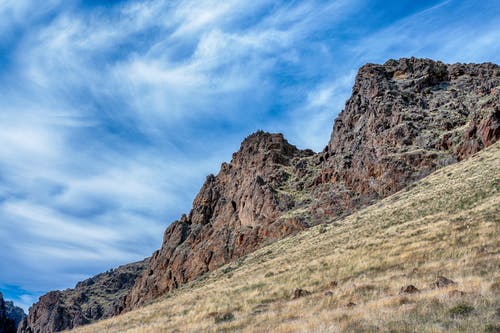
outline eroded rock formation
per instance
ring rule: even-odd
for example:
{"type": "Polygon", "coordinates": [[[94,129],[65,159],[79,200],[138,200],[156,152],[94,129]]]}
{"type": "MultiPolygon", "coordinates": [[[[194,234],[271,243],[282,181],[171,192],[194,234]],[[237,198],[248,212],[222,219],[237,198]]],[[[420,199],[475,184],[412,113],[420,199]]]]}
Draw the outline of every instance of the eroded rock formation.
{"type": "Polygon", "coordinates": [[[411,59],[389,60],[383,65],[368,64],[362,67],[357,74],[351,98],[347,101],[346,106],[335,121],[330,141],[321,156],[321,171],[313,188],[315,203],[312,210],[313,218],[335,217],[397,192],[409,184],[427,175],[438,168],[463,159],[497,141],[500,136],[500,72],[498,66],[490,63],[478,64],[458,64],[448,65],[427,59],[411,59]]]}
{"type": "Polygon", "coordinates": [[[52,291],[40,297],[39,301],[31,307],[26,321],[22,322],[18,329],[18,333],[46,333],[57,332],[116,315],[122,311],[124,298],[146,266],[149,261],[145,260],[140,262],[125,265],[97,275],[77,284],[74,289],[69,289],[62,291],[52,291]]]}
{"type": "Polygon", "coordinates": [[[368,64],[362,67],[357,74],[351,97],[335,122],[331,139],[324,151],[318,154],[299,150],[287,142],[280,134],[256,133],[246,139],[229,164],[223,164],[218,176],[209,176],[195,200],[190,214],[175,222],[166,230],[162,248],[153,255],[149,266],[126,299],[126,307],[130,309],[148,302],[182,284],[258,248],[267,242],[284,237],[314,224],[332,220],[393,193],[439,168],[462,159],[495,142],[500,137],[500,71],[496,64],[460,64],[448,65],[427,59],[412,58],[388,61],[383,65],[368,64]]]}
{"type": "Polygon", "coordinates": [[[9,309],[8,309],[2,293],[0,293],[0,333],[14,333],[16,332],[17,322],[16,324],[16,319],[11,316],[12,315],[10,307],[9,309]]]}
{"type": "MultiPolygon", "coordinates": [[[[258,132],[246,138],[230,163],[223,163],[219,174],[208,176],[193,204],[191,212],[169,226],[165,232],[161,249],[155,252],[146,267],[137,270],[136,274],[142,273],[130,290],[132,278],[120,288],[111,288],[111,294],[119,297],[103,298],[103,303],[92,303],[88,293],[93,287],[85,282],[71,292],[55,292],[45,295],[31,308],[27,324],[36,332],[51,332],[79,325],[115,314],[124,307],[130,309],[147,303],[179,286],[240,257],[270,242],[287,236],[315,224],[328,222],[394,193],[438,168],[463,159],[497,141],[500,136],[500,72],[498,66],[490,63],[449,65],[426,59],[411,59],[389,60],[383,65],[367,64],[360,69],[356,78],[351,97],[335,122],[330,141],[323,152],[315,154],[309,150],[301,150],[290,144],[281,135],[258,132]],[[124,294],[124,304],[120,301],[109,308],[108,304],[120,299],[124,294]]],[[[105,290],[109,287],[106,278],[99,286],[105,290]]]]}
{"type": "Polygon", "coordinates": [[[305,157],[314,154],[309,150],[300,150],[286,141],[281,134],[273,134],[258,132],[244,139],[239,151],[234,154],[231,163],[223,163],[218,176],[209,175],[194,201],[191,212],[172,224],[165,232],[162,248],[153,254],[148,269],[136,283],[134,289],[127,298],[126,304],[129,308],[143,304],[182,284],[256,249],[264,243],[282,238],[307,227],[307,223],[303,220],[279,218],[288,208],[280,202],[277,190],[286,180],[284,170],[305,157]]]}

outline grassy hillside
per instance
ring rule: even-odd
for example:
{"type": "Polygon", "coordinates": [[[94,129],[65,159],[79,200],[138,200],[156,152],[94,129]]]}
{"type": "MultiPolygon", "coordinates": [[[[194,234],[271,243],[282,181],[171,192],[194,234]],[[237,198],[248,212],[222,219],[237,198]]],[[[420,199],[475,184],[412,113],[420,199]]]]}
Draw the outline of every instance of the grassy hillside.
{"type": "Polygon", "coordinates": [[[404,190],[374,205],[336,222],[312,228],[296,236],[274,243],[175,291],[156,303],[129,313],[88,326],[77,328],[76,332],[307,332],[500,332],[500,256],[499,252],[500,198],[500,144],[497,144],[461,163],[444,168],[404,190]],[[440,274],[456,281],[456,285],[434,289],[429,286],[440,274]],[[400,294],[400,288],[412,284],[421,291],[414,294],[400,294]],[[296,299],[291,299],[296,287],[312,293],[296,299]]]}

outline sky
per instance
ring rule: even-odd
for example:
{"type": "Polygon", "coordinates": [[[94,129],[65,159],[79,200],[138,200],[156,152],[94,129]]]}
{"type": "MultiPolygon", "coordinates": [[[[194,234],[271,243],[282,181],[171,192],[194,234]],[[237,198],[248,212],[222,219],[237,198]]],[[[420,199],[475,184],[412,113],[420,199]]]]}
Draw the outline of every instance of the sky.
{"type": "Polygon", "coordinates": [[[244,137],[259,129],[283,133],[288,140],[299,147],[321,151],[327,143],[334,120],[349,96],[357,69],[365,63],[384,63],[387,59],[413,56],[431,58],[448,62],[500,62],[500,1],[331,0],[274,1],[266,0],[152,0],[146,1],[0,0],[0,291],[25,309],[47,291],[72,287],[78,281],[116,266],[144,258],[160,247],[164,229],[188,210],[207,174],[218,172],[221,163],[230,159],[244,137]]]}

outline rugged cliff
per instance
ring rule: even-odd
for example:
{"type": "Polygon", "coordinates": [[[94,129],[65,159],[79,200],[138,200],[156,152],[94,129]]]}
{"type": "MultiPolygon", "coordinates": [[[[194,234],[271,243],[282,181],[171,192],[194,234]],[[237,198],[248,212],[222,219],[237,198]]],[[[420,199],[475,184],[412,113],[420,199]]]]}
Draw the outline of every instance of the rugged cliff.
{"type": "Polygon", "coordinates": [[[282,212],[288,208],[280,202],[277,190],[286,180],[283,176],[285,169],[304,157],[312,155],[313,151],[303,151],[288,143],[281,134],[272,134],[257,132],[244,140],[239,151],[234,154],[231,163],[223,163],[218,176],[209,175],[194,201],[191,212],[172,224],[165,232],[162,248],[153,254],[148,269],[138,281],[125,301],[128,308],[143,304],[186,282],[256,249],[265,242],[276,240],[307,227],[304,221],[293,219],[280,219],[282,212]]]}
{"type": "Polygon", "coordinates": [[[367,64],[360,69],[355,81],[352,96],[335,122],[330,142],[323,152],[315,155],[310,151],[301,151],[292,146],[279,134],[255,133],[246,139],[229,164],[223,164],[218,176],[209,176],[194,202],[191,213],[171,225],[165,232],[162,248],[153,254],[151,262],[126,299],[126,307],[130,309],[148,302],[183,283],[199,277],[203,274],[256,249],[265,243],[288,235],[314,224],[334,219],[391,194],[427,175],[437,168],[460,160],[495,142],[500,137],[500,71],[496,64],[460,64],[448,65],[430,60],[412,58],[388,61],[383,65],[367,64]]]}
{"type": "Polygon", "coordinates": [[[16,329],[25,317],[26,319],[26,315],[23,309],[17,306],[11,301],[5,301],[5,314],[7,318],[14,321],[14,324],[16,329]]]}
{"type": "Polygon", "coordinates": [[[368,64],[362,67],[357,74],[351,97],[335,122],[330,141],[321,156],[321,171],[312,189],[315,200],[312,210],[313,218],[336,217],[396,192],[410,183],[427,175],[437,168],[456,162],[495,142],[500,136],[500,73],[498,65],[489,63],[479,64],[458,64],[448,65],[427,59],[411,59],[389,60],[383,65],[368,64]]]}
{"type": "Polygon", "coordinates": [[[0,333],[15,333],[16,331],[17,324],[16,322],[16,318],[11,315],[13,315],[12,310],[14,310],[10,307],[11,303],[12,302],[9,302],[8,306],[3,298],[3,294],[1,292],[0,294],[0,333]]]}
{"type": "MultiPolygon", "coordinates": [[[[426,59],[411,59],[389,60],[383,65],[367,64],[360,69],[356,78],[351,97],[335,122],[330,141],[324,151],[316,154],[309,150],[301,150],[290,144],[281,135],[258,132],[247,137],[230,162],[222,164],[219,174],[208,176],[193,204],[191,212],[169,226],[165,232],[161,249],[156,251],[124,300],[124,309],[131,309],[149,302],[182,284],[197,278],[274,240],[282,238],[318,223],[324,223],[348,214],[354,210],[372,203],[397,191],[437,169],[465,158],[498,140],[500,136],[500,70],[496,64],[457,64],[449,65],[426,59]]],[[[28,322],[35,332],[50,332],[87,323],[121,311],[121,303],[106,311],[99,311],[84,297],[82,302],[74,292],[70,298],[63,292],[54,292],[42,297],[30,310],[28,322]]],[[[85,294],[89,287],[84,284],[79,290],[85,294]]],[[[107,282],[102,282],[101,289],[107,289],[107,282]]],[[[119,293],[126,294],[130,284],[119,293]]]]}
{"type": "Polygon", "coordinates": [[[52,291],[40,297],[39,301],[30,308],[28,318],[19,325],[18,333],[44,333],[57,332],[109,317],[119,313],[123,308],[124,297],[132,287],[136,279],[146,267],[148,260],[121,266],[78,283],[75,288],[62,291],[52,291]]]}

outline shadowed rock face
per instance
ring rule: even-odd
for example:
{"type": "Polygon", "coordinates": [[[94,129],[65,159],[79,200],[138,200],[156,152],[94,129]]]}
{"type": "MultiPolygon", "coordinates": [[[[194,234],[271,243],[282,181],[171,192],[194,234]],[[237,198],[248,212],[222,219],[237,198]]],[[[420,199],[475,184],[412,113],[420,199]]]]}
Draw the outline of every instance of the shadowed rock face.
{"type": "Polygon", "coordinates": [[[15,306],[15,304],[11,301],[5,301],[5,311],[6,317],[14,321],[15,327],[18,327],[21,322],[26,316],[23,309],[19,307],[15,306]]]}
{"type": "MultiPolygon", "coordinates": [[[[128,294],[131,285],[126,284],[119,295],[128,295],[104,315],[85,298],[91,285],[83,284],[67,296],[66,291],[46,294],[30,311],[28,323],[36,332],[51,332],[85,323],[118,313],[122,308],[131,309],[149,302],[184,283],[193,280],[270,242],[300,231],[312,224],[328,222],[394,193],[438,168],[465,158],[497,141],[500,135],[500,71],[496,64],[460,64],[448,65],[430,60],[410,58],[389,61],[382,65],[367,64],[360,69],[356,78],[351,97],[335,122],[331,139],[324,151],[315,155],[311,150],[300,150],[286,141],[281,134],[258,132],[246,138],[230,163],[223,163],[219,174],[208,176],[193,204],[191,212],[169,226],[165,232],[161,249],[155,252],[146,266],[128,294]]],[[[106,278],[100,288],[107,289],[106,278]]]]}
{"type": "Polygon", "coordinates": [[[62,291],[52,291],[40,297],[39,301],[30,308],[27,320],[23,321],[18,329],[18,333],[44,333],[57,332],[90,323],[90,322],[110,317],[122,311],[124,297],[134,284],[135,280],[146,267],[148,260],[126,265],[95,276],[77,284],[75,288],[62,291]]]}
{"type": "Polygon", "coordinates": [[[180,285],[258,248],[266,242],[282,238],[316,223],[332,220],[393,193],[439,168],[462,159],[495,142],[500,137],[499,122],[500,73],[497,64],[468,65],[462,64],[448,65],[430,60],[413,58],[389,61],[383,65],[365,65],[359,70],[351,97],[335,123],[330,142],[323,152],[315,155],[308,151],[301,151],[290,145],[281,135],[258,132],[246,138],[230,164],[223,164],[218,176],[209,176],[195,200],[191,213],[171,225],[165,232],[162,249],[154,253],[149,266],[126,299],[126,308],[130,309],[150,301],[180,285]]]}
{"type": "Polygon", "coordinates": [[[6,302],[4,301],[2,293],[0,293],[0,333],[15,333],[17,324],[14,317],[9,316],[11,309],[6,307],[6,302]]]}

